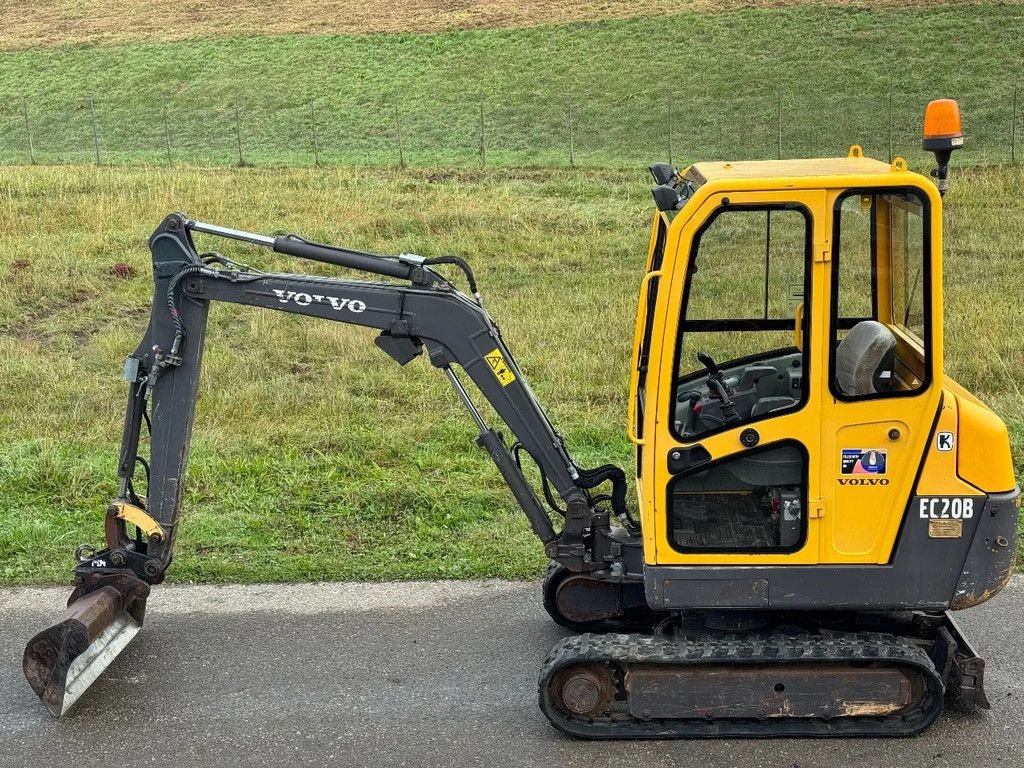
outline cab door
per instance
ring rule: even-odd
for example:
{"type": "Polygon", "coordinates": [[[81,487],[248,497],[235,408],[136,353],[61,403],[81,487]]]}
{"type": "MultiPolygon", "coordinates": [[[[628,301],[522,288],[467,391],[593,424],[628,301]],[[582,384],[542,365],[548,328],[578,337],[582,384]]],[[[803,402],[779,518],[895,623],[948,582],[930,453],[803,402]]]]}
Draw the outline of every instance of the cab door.
{"type": "Polygon", "coordinates": [[[935,191],[908,185],[904,187],[863,188],[833,192],[828,203],[833,219],[833,243],[829,272],[828,367],[822,394],[823,498],[826,510],[820,551],[822,563],[888,563],[915,483],[921,459],[929,449],[932,428],[941,399],[941,280],[940,276],[941,203],[935,191]]]}
{"type": "Polygon", "coordinates": [[[640,483],[644,498],[645,556],[648,564],[773,564],[818,562],[821,485],[820,428],[824,349],[822,286],[827,274],[828,233],[824,191],[786,190],[775,192],[740,192],[710,195],[690,216],[680,212],[669,231],[655,326],[663,328],[659,348],[651,350],[653,387],[649,386],[644,402],[643,434],[644,468],[640,483]]]}

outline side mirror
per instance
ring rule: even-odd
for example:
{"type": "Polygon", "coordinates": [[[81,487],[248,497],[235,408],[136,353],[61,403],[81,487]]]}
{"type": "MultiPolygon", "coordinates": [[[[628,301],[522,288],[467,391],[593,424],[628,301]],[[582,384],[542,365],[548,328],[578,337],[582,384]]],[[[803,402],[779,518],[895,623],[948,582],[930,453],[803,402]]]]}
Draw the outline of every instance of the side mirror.
{"type": "Polygon", "coordinates": [[[675,210],[679,207],[680,201],[680,195],[676,188],[670,185],[662,184],[652,188],[652,193],[657,207],[659,211],[670,211],[675,210]]]}
{"type": "Polygon", "coordinates": [[[655,163],[649,166],[649,170],[657,185],[671,185],[675,180],[678,174],[677,169],[668,163],[655,163]]]}

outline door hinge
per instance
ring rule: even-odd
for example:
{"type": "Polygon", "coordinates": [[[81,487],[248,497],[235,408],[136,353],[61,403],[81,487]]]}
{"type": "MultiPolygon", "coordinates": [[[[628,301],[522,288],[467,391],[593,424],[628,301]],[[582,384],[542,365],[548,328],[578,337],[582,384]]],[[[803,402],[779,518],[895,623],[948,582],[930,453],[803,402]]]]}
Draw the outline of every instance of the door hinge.
{"type": "Polygon", "coordinates": [[[809,519],[819,519],[824,517],[825,509],[824,500],[820,498],[813,498],[808,500],[808,515],[809,519]]]}

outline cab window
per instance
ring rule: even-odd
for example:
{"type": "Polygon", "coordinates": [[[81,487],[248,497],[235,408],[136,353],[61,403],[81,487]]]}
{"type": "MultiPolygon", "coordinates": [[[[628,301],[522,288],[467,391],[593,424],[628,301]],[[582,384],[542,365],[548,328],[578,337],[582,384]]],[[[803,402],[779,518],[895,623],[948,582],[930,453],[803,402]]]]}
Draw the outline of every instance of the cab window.
{"type": "Polygon", "coordinates": [[[727,205],[715,212],[694,238],[676,348],[676,385],[671,420],[674,436],[685,443],[739,424],[743,424],[797,409],[803,404],[807,357],[797,346],[797,317],[805,338],[808,325],[801,306],[809,297],[809,264],[811,260],[811,218],[803,206],[786,204],[765,206],[727,205]]]}
{"type": "Polygon", "coordinates": [[[845,400],[916,394],[927,386],[930,348],[930,294],[929,211],[926,197],[917,190],[851,191],[837,199],[834,220],[832,272],[833,302],[831,333],[830,389],[837,398],[845,400]]]}

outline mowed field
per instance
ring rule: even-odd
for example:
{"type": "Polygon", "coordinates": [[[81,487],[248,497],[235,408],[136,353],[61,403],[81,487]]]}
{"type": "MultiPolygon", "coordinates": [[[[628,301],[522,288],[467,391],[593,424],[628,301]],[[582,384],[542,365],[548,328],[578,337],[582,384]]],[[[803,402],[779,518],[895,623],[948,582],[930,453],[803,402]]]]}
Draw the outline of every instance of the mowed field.
{"type": "MultiPolygon", "coordinates": [[[[126,393],[119,376],[123,357],[135,347],[145,327],[152,289],[145,238],[168,211],[184,208],[194,217],[257,232],[294,231],[311,238],[386,252],[458,253],[472,261],[487,302],[538,396],[582,465],[632,461],[624,427],[635,300],[648,239],[649,183],[640,172],[530,171],[191,170],[0,167],[0,501],[0,582],[65,582],[75,545],[100,540],[103,509],[116,490],[116,454],[126,393]]],[[[370,331],[224,304],[213,309],[179,547],[171,573],[174,580],[239,581],[538,575],[545,563],[539,546],[484,453],[473,447],[474,428],[446,383],[423,359],[401,369],[374,347],[370,331]]],[[[1024,470],[1024,355],[1017,331],[1024,323],[1019,274],[1024,252],[1024,169],[957,169],[947,205],[946,344],[949,373],[992,405],[1012,426],[1018,471],[1024,470]]],[[[233,247],[224,253],[266,268],[341,273],[309,264],[233,247]]]]}
{"type": "MultiPolygon", "coordinates": [[[[670,155],[680,161],[836,154],[859,142],[874,156],[901,155],[920,166],[919,129],[923,105],[933,97],[954,96],[964,104],[969,140],[960,163],[1004,162],[1011,158],[1014,89],[1024,67],[1024,5],[1018,2],[936,3],[621,2],[544,3],[539,0],[420,0],[380,12],[373,4],[300,0],[272,4],[119,0],[113,3],[44,1],[0,6],[0,163],[87,163],[118,164],[301,165],[479,167],[485,165],[635,168],[670,155]]],[[[1024,100],[1021,95],[1017,134],[1024,136],[1024,100]]]]}

